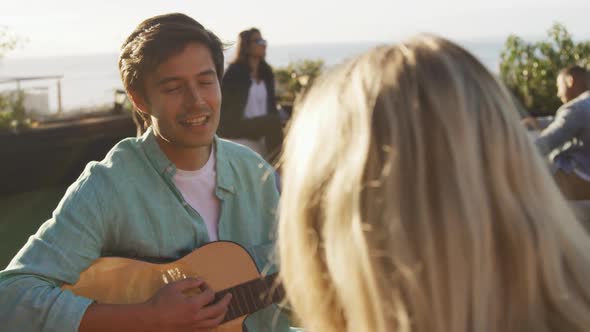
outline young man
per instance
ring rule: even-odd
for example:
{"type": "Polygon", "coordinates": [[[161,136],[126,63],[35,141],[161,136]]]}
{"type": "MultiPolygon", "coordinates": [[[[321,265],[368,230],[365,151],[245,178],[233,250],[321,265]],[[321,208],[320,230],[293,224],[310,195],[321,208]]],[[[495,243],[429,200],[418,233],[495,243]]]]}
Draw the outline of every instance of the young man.
{"type": "MultiPolygon", "coordinates": [[[[219,82],[223,71],[223,46],[218,38],[190,17],[180,14],[170,14],[150,18],[140,24],[123,45],[119,61],[119,67],[124,85],[138,112],[150,127],[141,138],[124,140],[115,146],[101,162],[90,162],[79,178],[68,190],[52,216],[26,244],[0,275],[0,320],[4,331],[210,331],[222,321],[231,300],[228,296],[213,304],[213,291],[200,279],[189,279],[169,284],[161,289],[147,302],[134,305],[109,305],[97,303],[64,290],[59,286],[75,283],[84,269],[100,256],[118,256],[136,258],[178,259],[209,241],[231,240],[247,248],[261,270],[268,264],[269,251],[272,247],[278,193],[272,170],[258,155],[243,147],[217,138],[215,134],[219,122],[221,98],[219,82]],[[182,292],[197,287],[206,289],[200,294],[188,298],[182,292]]],[[[288,330],[284,316],[271,307],[252,315],[246,322],[249,332],[288,330]]]]}
{"type": "Polygon", "coordinates": [[[575,200],[585,200],[590,199],[590,95],[587,70],[579,66],[573,66],[562,69],[557,79],[558,96],[564,104],[557,110],[555,118],[543,119],[539,121],[533,118],[526,118],[522,121],[527,126],[542,130],[536,140],[536,144],[543,155],[549,155],[557,151],[553,158],[553,163],[555,170],[555,179],[567,198],[575,200]]]}

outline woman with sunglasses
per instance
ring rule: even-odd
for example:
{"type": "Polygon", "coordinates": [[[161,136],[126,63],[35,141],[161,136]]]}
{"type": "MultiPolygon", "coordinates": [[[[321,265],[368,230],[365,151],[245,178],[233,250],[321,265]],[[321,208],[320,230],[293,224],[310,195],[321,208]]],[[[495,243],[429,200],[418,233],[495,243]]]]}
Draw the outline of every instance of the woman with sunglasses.
{"type": "Polygon", "coordinates": [[[280,152],[283,136],[281,122],[277,111],[275,94],[274,77],[272,69],[265,60],[266,50],[266,42],[257,28],[251,28],[240,33],[237,45],[236,59],[230,64],[225,73],[222,82],[222,100],[220,126],[218,131],[219,135],[245,145],[259,153],[270,161],[280,152]]]}

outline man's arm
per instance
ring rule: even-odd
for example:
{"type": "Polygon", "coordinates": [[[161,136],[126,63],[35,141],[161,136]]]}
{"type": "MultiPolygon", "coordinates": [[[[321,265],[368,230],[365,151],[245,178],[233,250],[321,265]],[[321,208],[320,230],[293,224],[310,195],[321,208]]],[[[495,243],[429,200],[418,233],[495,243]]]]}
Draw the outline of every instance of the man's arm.
{"type": "Polygon", "coordinates": [[[96,188],[105,182],[100,179],[92,184],[87,173],[69,188],[50,220],[46,222],[18,253],[5,270],[0,272],[0,320],[3,331],[63,331],[67,332],[82,331],[148,331],[155,326],[161,331],[174,330],[182,331],[187,326],[193,331],[208,330],[222,320],[230,298],[225,298],[217,304],[205,307],[213,298],[212,291],[208,291],[202,281],[188,280],[167,285],[146,303],[134,305],[111,305],[99,304],[61,288],[64,283],[73,284],[78,281],[80,273],[99,257],[109,232],[109,224],[114,218],[109,213],[113,203],[103,202],[96,188]],[[202,294],[190,298],[182,294],[184,290],[196,287],[206,288],[202,294]],[[110,209],[102,208],[109,205],[110,209]]]}
{"type": "Polygon", "coordinates": [[[13,259],[4,271],[0,272],[0,320],[7,331],[76,331],[81,318],[92,301],[61,289],[62,283],[73,283],[77,281],[79,274],[99,256],[104,237],[103,217],[100,207],[100,201],[87,177],[83,177],[70,187],[54,212],[53,217],[42,225],[35,235],[31,236],[26,244],[13,259]]]}
{"type": "Polygon", "coordinates": [[[567,108],[557,112],[556,116],[552,123],[545,129],[541,133],[535,142],[537,146],[543,155],[547,155],[557,148],[561,146],[576,136],[583,127],[585,120],[581,112],[577,112],[575,108],[567,108]]]}
{"type": "Polygon", "coordinates": [[[555,117],[556,116],[542,116],[536,118],[537,124],[539,128],[539,130],[543,130],[545,129],[554,121],[555,117]]]}

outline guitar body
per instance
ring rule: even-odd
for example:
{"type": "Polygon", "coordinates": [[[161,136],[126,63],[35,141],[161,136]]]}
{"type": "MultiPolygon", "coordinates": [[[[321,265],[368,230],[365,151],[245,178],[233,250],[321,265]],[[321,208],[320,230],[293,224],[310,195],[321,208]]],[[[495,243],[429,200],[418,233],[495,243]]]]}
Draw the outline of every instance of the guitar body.
{"type": "MultiPolygon", "coordinates": [[[[111,257],[100,258],[81,274],[79,281],[73,285],[64,285],[63,289],[70,290],[76,294],[106,304],[129,304],[145,302],[153,296],[165,284],[190,277],[199,277],[206,281],[215,292],[230,288],[261,277],[255,263],[247,251],[239,245],[232,242],[220,241],[207,244],[179,260],[165,264],[155,264],[131,259],[111,257]]],[[[214,332],[241,332],[243,322],[247,316],[245,315],[223,323],[214,332]]]]}

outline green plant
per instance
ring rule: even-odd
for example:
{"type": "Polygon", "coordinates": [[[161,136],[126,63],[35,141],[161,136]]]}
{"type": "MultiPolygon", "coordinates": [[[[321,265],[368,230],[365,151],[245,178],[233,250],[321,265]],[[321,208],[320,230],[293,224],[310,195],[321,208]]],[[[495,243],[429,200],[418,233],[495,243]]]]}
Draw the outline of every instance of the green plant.
{"type": "Polygon", "coordinates": [[[15,36],[8,31],[8,29],[4,26],[0,26],[0,57],[2,57],[5,53],[14,49],[23,41],[22,39],[15,36]]]}
{"type": "Polygon", "coordinates": [[[16,92],[15,91],[13,99],[11,97],[10,103],[10,107],[12,110],[14,117],[14,118],[17,122],[17,124],[21,124],[25,123],[26,117],[26,111],[24,105],[24,100],[25,96],[24,91],[20,90],[16,92]]]}
{"type": "Polygon", "coordinates": [[[9,128],[16,129],[29,127],[31,123],[31,119],[27,116],[24,104],[25,95],[23,91],[17,91],[3,96],[0,104],[2,104],[0,108],[0,129],[5,129],[9,128]]]}
{"type": "Polygon", "coordinates": [[[590,41],[576,43],[563,25],[556,23],[549,29],[547,40],[532,43],[528,43],[516,35],[512,35],[507,38],[504,49],[501,53],[500,74],[502,80],[529,112],[534,115],[544,115],[553,114],[561,104],[560,100],[556,97],[556,79],[560,70],[570,65],[576,64],[588,67],[590,63],[590,41]]]}
{"type": "Polygon", "coordinates": [[[320,59],[312,60],[308,59],[290,63],[285,67],[282,67],[275,69],[275,76],[277,84],[277,95],[280,103],[292,103],[298,95],[311,86],[314,80],[321,74],[324,69],[324,61],[320,59]]]}
{"type": "Polygon", "coordinates": [[[10,128],[12,123],[13,123],[13,117],[12,112],[6,111],[0,111],[0,130],[8,128],[10,128]]]}
{"type": "MultiPolygon", "coordinates": [[[[23,104],[24,100],[24,95],[20,93],[14,98],[8,94],[0,94],[0,129],[12,127],[21,123],[26,123],[24,108],[23,104]]],[[[11,34],[6,27],[0,25],[0,59],[7,52],[16,48],[23,40],[11,34]]]]}

